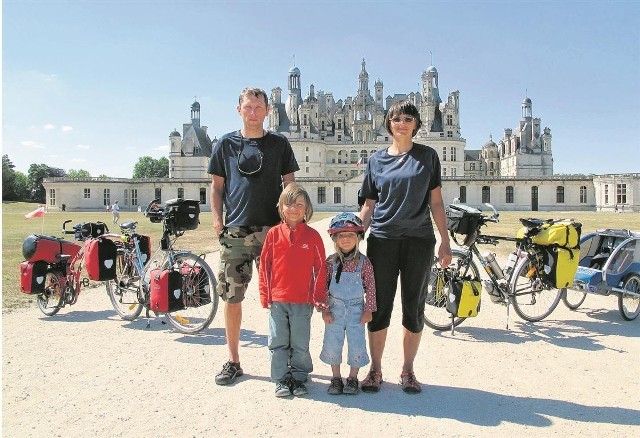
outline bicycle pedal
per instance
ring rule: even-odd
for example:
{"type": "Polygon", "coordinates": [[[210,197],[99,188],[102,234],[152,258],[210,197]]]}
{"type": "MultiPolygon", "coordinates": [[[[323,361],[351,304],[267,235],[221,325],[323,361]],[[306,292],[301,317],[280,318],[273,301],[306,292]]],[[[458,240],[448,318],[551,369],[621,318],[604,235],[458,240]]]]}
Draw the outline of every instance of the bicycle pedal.
{"type": "Polygon", "coordinates": [[[179,315],[177,315],[176,314],[175,319],[182,324],[189,324],[189,320],[188,319],[183,317],[179,315]]]}

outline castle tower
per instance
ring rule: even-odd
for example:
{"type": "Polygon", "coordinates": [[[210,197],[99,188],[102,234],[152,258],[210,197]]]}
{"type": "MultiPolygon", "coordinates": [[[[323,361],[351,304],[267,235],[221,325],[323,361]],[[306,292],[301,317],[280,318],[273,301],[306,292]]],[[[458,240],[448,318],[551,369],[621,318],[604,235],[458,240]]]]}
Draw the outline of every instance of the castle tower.
{"type": "Polygon", "coordinates": [[[200,106],[199,102],[195,101],[194,102],[191,107],[191,115],[192,125],[197,128],[201,127],[200,126],[200,106]]]}

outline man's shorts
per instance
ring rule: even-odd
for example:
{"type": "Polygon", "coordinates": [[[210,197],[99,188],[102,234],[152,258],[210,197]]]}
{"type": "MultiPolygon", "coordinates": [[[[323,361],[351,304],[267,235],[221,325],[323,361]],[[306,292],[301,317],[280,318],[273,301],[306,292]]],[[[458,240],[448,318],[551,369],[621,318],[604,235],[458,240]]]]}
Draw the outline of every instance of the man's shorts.
{"type": "Polygon", "coordinates": [[[252,277],[252,265],[254,260],[259,270],[259,258],[267,232],[272,227],[264,226],[243,226],[241,227],[225,227],[219,237],[220,249],[220,263],[218,274],[217,292],[223,301],[230,303],[239,303],[243,301],[249,283],[252,277]]]}

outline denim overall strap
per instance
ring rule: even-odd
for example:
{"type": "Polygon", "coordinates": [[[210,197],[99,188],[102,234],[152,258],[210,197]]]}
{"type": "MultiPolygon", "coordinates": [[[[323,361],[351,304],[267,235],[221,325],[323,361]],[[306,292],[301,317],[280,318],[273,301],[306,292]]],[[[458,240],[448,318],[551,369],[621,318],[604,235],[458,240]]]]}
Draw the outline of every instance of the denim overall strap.
{"type": "Polygon", "coordinates": [[[362,281],[361,273],[363,264],[363,257],[360,257],[358,265],[354,272],[343,272],[342,271],[339,284],[335,280],[338,263],[333,263],[333,272],[329,289],[329,293],[331,297],[342,301],[359,300],[364,300],[364,287],[362,281]]]}

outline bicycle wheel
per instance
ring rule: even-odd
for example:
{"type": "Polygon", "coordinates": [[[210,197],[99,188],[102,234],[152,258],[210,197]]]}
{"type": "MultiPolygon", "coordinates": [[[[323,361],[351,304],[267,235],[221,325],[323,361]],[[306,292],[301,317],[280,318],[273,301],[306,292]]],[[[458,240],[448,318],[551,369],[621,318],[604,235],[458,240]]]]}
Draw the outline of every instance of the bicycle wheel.
{"type": "Polygon", "coordinates": [[[582,291],[567,288],[562,295],[562,299],[564,303],[569,309],[574,310],[578,309],[582,304],[586,298],[587,293],[582,291]]]}
{"type": "MultiPolygon", "coordinates": [[[[620,312],[624,319],[630,321],[635,319],[640,313],[640,297],[629,295],[621,292],[618,296],[618,303],[620,312]]],[[[623,288],[629,291],[640,295],[640,276],[636,274],[631,274],[625,281],[623,288]]]]}
{"type": "Polygon", "coordinates": [[[62,306],[64,298],[65,279],[59,271],[47,271],[45,278],[45,288],[43,292],[37,295],[37,304],[39,309],[47,316],[53,316],[59,311],[62,306]]]}
{"type": "MultiPolygon", "coordinates": [[[[437,258],[434,258],[431,269],[424,313],[425,325],[435,330],[443,331],[451,328],[451,314],[446,310],[447,296],[447,287],[445,287],[444,271],[437,266],[437,258]]],[[[475,263],[471,262],[464,251],[457,250],[453,250],[450,268],[454,269],[461,276],[467,276],[474,280],[480,281],[480,276],[479,271],[475,263]]],[[[467,318],[456,317],[453,320],[454,327],[460,324],[467,318]]]]}
{"type": "Polygon", "coordinates": [[[510,298],[517,314],[523,319],[530,322],[537,322],[542,320],[552,313],[557,306],[565,289],[548,288],[528,257],[520,260],[516,266],[512,275],[511,282],[510,298]]]}
{"type": "Polygon", "coordinates": [[[144,305],[140,301],[140,282],[133,261],[131,254],[127,252],[124,248],[118,248],[116,260],[116,279],[106,281],[106,289],[114,309],[121,318],[128,321],[134,321],[140,314],[144,305]]]}
{"type": "Polygon", "coordinates": [[[181,333],[191,334],[199,332],[208,326],[216,315],[218,304],[218,296],[216,290],[217,281],[211,269],[203,258],[189,252],[179,252],[174,254],[174,268],[182,274],[183,297],[185,309],[167,313],[167,317],[172,326],[181,333]]]}

